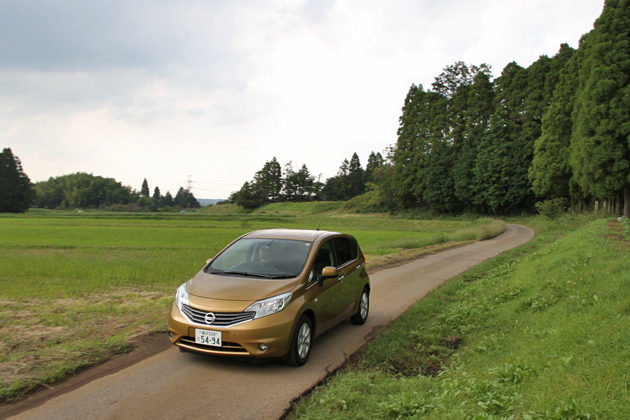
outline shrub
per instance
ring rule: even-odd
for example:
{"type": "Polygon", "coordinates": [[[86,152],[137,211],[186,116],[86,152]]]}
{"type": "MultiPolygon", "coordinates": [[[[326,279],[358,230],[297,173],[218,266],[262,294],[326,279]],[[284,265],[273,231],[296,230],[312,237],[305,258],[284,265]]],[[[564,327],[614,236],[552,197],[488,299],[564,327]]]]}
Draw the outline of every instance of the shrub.
{"type": "Polygon", "coordinates": [[[554,198],[556,199],[546,200],[542,202],[536,202],[535,206],[537,210],[541,215],[553,220],[565,211],[567,207],[567,202],[566,198],[554,198]]]}

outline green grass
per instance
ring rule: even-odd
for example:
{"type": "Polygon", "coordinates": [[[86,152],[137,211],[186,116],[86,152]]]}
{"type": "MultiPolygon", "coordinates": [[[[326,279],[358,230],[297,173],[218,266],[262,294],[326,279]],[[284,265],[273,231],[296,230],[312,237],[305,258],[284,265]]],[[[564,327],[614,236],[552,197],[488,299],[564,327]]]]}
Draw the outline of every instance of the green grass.
{"type": "Polygon", "coordinates": [[[404,418],[427,419],[630,419],[630,396],[628,389],[630,370],[630,265],[629,244],[616,221],[597,220],[583,227],[580,218],[567,216],[557,222],[536,218],[525,222],[536,227],[539,234],[533,241],[474,268],[437,289],[394,322],[364,349],[362,356],[297,404],[289,418],[309,419],[404,418]]]}
{"type": "Polygon", "coordinates": [[[384,215],[355,216],[341,211],[342,203],[275,203],[249,214],[234,206],[215,206],[191,213],[130,213],[33,210],[21,215],[0,214],[0,387],[0,402],[17,400],[43,384],[51,384],[74,372],[131,349],[128,340],[134,336],[165,330],[176,287],[196,274],[206,261],[231,241],[248,231],[269,228],[316,228],[320,223],[323,230],[341,231],[356,235],[368,259],[368,267],[377,267],[396,259],[412,258],[444,242],[483,239],[489,231],[499,234],[505,226],[502,222],[483,219],[429,221],[397,219],[384,215]]]}

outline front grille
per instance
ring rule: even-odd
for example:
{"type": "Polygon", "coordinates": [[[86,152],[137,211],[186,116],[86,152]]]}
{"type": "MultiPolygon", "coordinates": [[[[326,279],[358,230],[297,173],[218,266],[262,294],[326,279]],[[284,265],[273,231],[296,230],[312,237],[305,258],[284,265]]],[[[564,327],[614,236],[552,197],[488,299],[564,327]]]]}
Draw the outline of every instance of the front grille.
{"type": "Polygon", "coordinates": [[[214,313],[216,319],[210,324],[206,323],[205,319],[208,312],[196,309],[184,304],[183,306],[183,312],[189,319],[198,324],[205,325],[210,325],[220,327],[227,327],[244,322],[252,320],[255,316],[255,312],[224,313],[214,313]]]}

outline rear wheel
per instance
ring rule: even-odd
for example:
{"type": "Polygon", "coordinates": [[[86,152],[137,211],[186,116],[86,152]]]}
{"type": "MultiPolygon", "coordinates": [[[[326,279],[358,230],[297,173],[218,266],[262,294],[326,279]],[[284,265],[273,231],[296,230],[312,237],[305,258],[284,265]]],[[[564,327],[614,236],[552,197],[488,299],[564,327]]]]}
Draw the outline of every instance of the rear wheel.
{"type": "Polygon", "coordinates": [[[367,289],[368,288],[364,288],[361,294],[359,301],[359,305],[357,311],[354,315],[350,317],[352,323],[356,325],[361,325],[365,323],[367,319],[369,312],[369,293],[367,289]]]}
{"type": "Polygon", "coordinates": [[[287,363],[292,366],[301,366],[306,363],[310,355],[313,333],[312,323],[309,317],[303,314],[299,320],[296,327],[288,357],[287,363]]]}

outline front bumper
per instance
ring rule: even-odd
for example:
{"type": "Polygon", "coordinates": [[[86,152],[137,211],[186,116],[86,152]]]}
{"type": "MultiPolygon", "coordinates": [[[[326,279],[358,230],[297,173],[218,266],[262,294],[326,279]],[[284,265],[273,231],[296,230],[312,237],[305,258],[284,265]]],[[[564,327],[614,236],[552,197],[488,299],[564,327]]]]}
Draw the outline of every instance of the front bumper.
{"type": "Polygon", "coordinates": [[[278,313],[229,327],[218,327],[197,325],[187,320],[173,303],[169,320],[168,329],[172,335],[170,339],[173,344],[187,350],[200,353],[224,356],[239,357],[274,358],[282,358],[287,354],[290,348],[293,329],[297,314],[287,308],[278,313]],[[221,332],[222,347],[216,347],[195,343],[195,332],[198,328],[221,332]],[[259,348],[259,344],[265,344],[268,348],[264,351],[259,348]]]}

